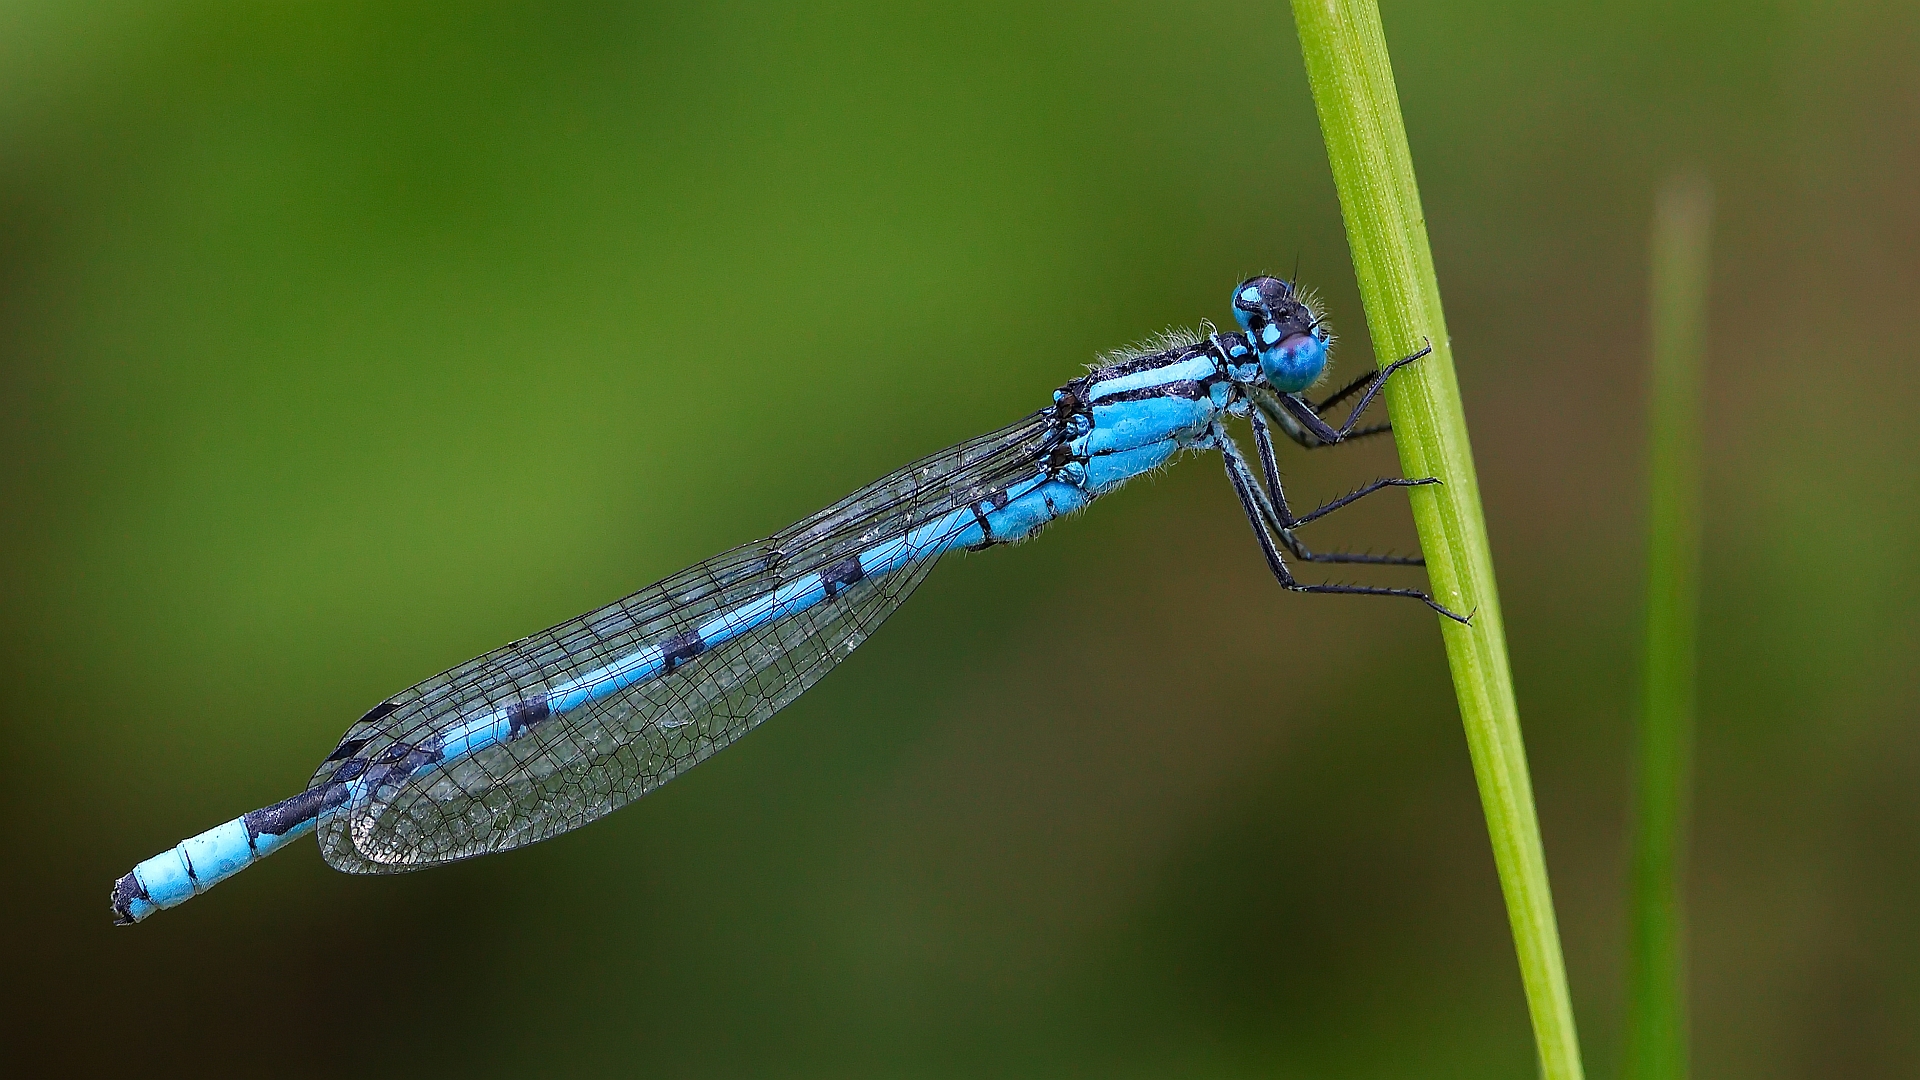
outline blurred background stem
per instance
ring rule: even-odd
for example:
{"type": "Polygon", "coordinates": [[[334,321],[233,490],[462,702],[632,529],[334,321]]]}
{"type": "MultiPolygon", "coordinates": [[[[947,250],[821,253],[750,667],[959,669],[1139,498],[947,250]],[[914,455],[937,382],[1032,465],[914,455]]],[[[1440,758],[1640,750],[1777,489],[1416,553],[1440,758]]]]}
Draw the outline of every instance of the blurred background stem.
{"type": "Polygon", "coordinates": [[[1293,9],[1377,358],[1383,365],[1430,342],[1434,353],[1391,381],[1385,393],[1405,476],[1439,476],[1445,484],[1417,489],[1410,496],[1433,593],[1444,604],[1473,616],[1469,627],[1441,618],[1440,623],[1508,913],[1544,1077],[1567,1080],[1582,1076],[1574,1019],[1518,717],[1484,517],[1427,234],[1378,8],[1371,0],[1294,0],[1293,9]]]}
{"type": "Polygon", "coordinates": [[[1651,246],[1652,367],[1651,372],[1647,594],[1643,702],[1638,731],[1629,999],[1625,1076],[1632,1080],[1678,1080],[1688,1074],[1688,1057],[1679,867],[1684,854],[1695,695],[1696,622],[1700,557],[1700,399],[1704,356],[1711,192],[1703,177],[1682,175],[1663,185],[1656,203],[1651,246]]]}

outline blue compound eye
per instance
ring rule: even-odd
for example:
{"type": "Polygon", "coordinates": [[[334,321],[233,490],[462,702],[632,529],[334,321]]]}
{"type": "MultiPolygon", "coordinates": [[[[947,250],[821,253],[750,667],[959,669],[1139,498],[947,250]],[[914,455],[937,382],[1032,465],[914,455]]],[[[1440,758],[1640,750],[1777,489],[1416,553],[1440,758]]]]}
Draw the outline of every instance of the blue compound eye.
{"type": "Polygon", "coordinates": [[[1273,389],[1287,393],[1296,393],[1313,385],[1324,371],[1327,359],[1326,344],[1316,335],[1309,332],[1284,336],[1270,346],[1263,342],[1259,352],[1262,371],[1273,389]]]}

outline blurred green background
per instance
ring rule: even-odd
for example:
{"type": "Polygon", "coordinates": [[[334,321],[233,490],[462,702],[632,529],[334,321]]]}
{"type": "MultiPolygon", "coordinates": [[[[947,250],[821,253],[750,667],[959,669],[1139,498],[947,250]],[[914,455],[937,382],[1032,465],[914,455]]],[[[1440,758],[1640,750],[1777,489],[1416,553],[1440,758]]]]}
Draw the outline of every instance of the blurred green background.
{"type": "MultiPolygon", "coordinates": [[[[1282,595],[1268,578],[1216,463],[1195,460],[1115,496],[1028,546],[954,560],[853,661],[749,739],[642,804],[554,843],[429,873],[373,880],[331,873],[308,843],[133,931],[108,925],[111,880],[186,835],[293,792],[363,709],[420,678],[794,520],[895,466],[1029,411],[1101,349],[1211,316],[1243,274],[1301,266],[1344,334],[1336,375],[1371,363],[1336,204],[1286,7],[1272,4],[63,4],[9,4],[0,15],[0,486],[7,967],[4,1052],[12,1074],[1532,1077],[1536,1068],[1518,978],[1433,615],[1412,605],[1282,595]]],[[[1698,1077],[1912,1076],[1920,1072],[1920,473],[1920,375],[1920,11],[1904,2],[1546,6],[1386,1],[1384,11],[1479,457],[1540,808],[1590,1076],[1614,1075],[1622,1000],[1627,792],[1642,568],[1646,241],[1654,184],[1689,163],[1716,181],[1700,735],[1690,890],[1698,1077]]],[[[1284,459],[1302,502],[1396,468],[1389,445],[1284,459]]],[[[1315,527],[1325,546],[1409,547],[1406,503],[1393,496],[1315,527]]]]}

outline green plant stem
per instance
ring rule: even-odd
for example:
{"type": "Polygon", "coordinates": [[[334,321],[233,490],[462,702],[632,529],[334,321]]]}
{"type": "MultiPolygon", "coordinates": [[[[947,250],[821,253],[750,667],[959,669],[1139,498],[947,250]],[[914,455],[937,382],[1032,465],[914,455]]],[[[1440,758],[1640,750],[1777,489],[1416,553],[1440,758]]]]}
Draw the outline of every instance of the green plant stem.
{"type": "Polygon", "coordinates": [[[1651,292],[1653,343],[1650,407],[1648,586],[1642,711],[1639,724],[1625,1076],[1632,1080],[1681,1080],[1689,1072],[1679,870],[1684,851],[1695,695],[1696,620],[1700,558],[1700,402],[1704,352],[1711,193],[1703,179],[1681,176],[1664,185],[1657,200],[1652,239],[1651,292]]]}
{"type": "Polygon", "coordinates": [[[1372,0],[1294,0],[1293,11],[1342,209],[1369,328],[1382,365],[1430,342],[1434,353],[1390,381],[1386,397],[1405,476],[1438,476],[1445,484],[1414,489],[1410,497],[1433,592],[1442,603],[1473,616],[1469,627],[1441,618],[1441,627],[1512,930],[1544,1077],[1574,1080],[1582,1075],[1575,1027],[1513,689],[1487,533],[1433,262],[1378,8],[1372,0]]]}

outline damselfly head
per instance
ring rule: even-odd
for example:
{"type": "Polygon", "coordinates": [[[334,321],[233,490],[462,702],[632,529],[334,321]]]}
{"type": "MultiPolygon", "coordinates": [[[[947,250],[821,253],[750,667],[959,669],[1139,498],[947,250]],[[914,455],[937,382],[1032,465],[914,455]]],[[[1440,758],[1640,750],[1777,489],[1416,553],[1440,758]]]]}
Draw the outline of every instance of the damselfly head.
{"type": "Polygon", "coordinates": [[[1274,390],[1289,393],[1305,390],[1320,378],[1326,366],[1330,335],[1306,299],[1300,296],[1291,282],[1264,276],[1248,279],[1235,288],[1232,305],[1235,316],[1259,356],[1262,372],[1274,390]]]}

